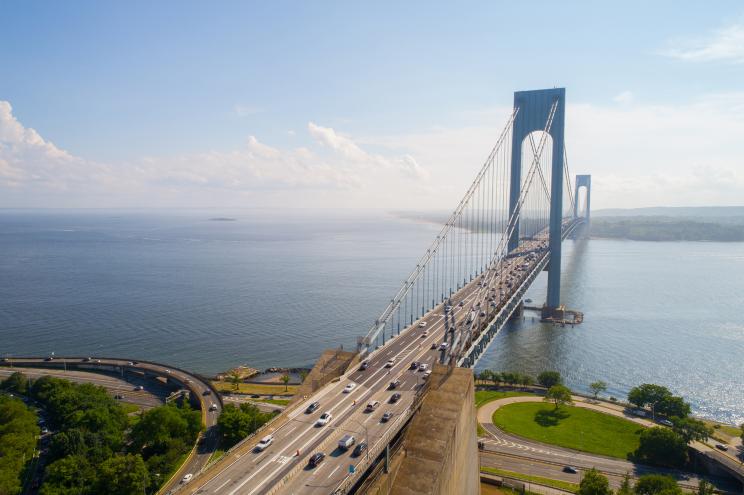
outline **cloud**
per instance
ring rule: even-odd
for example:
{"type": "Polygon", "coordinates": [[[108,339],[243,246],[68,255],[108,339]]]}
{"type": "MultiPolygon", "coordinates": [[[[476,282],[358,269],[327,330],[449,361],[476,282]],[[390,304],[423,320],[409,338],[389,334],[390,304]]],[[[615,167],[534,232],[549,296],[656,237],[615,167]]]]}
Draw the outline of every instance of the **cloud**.
{"type": "Polygon", "coordinates": [[[744,25],[736,24],[716,30],[707,37],[688,39],[678,39],[669,41],[667,48],[661,51],[662,55],[681,60],[694,62],[725,61],[735,63],[744,63],[744,25]]]}
{"type": "MultiPolygon", "coordinates": [[[[271,146],[250,135],[243,146],[233,150],[145,157],[123,163],[102,163],[72,155],[44,139],[32,128],[24,127],[14,116],[10,103],[0,100],[0,193],[0,206],[221,206],[255,206],[292,205],[334,206],[338,202],[351,206],[366,194],[371,202],[377,187],[388,181],[404,183],[409,176],[424,177],[426,173],[413,157],[405,154],[396,155],[367,152],[350,138],[342,135],[333,129],[312,123],[308,124],[308,132],[319,144],[320,152],[305,147],[282,149],[271,146]]],[[[377,197],[386,198],[384,192],[377,197]]],[[[387,194],[397,194],[388,189],[387,194]]]]}
{"type": "Polygon", "coordinates": [[[613,101],[622,104],[630,104],[634,102],[634,94],[630,91],[626,90],[613,97],[613,101]]]}
{"type": "Polygon", "coordinates": [[[259,108],[254,106],[247,105],[237,104],[233,108],[233,110],[238,117],[245,117],[257,114],[263,111],[259,108]]]}

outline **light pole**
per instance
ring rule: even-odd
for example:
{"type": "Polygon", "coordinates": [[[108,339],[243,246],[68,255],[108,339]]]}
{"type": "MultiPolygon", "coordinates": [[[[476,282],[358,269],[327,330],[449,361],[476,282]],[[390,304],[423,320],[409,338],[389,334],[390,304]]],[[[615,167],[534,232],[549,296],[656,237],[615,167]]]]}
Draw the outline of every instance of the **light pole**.
{"type": "Polygon", "coordinates": [[[368,442],[367,443],[366,456],[367,461],[369,461],[369,444],[370,440],[369,438],[367,426],[357,420],[350,418],[349,417],[349,421],[353,422],[361,426],[364,430],[365,437],[364,441],[368,442]]]}

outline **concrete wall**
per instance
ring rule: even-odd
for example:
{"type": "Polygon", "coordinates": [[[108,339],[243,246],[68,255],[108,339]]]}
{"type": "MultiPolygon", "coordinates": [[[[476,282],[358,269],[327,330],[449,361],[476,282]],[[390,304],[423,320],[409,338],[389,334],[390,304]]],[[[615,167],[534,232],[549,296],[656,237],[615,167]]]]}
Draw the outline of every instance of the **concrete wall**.
{"type": "Polygon", "coordinates": [[[360,361],[359,353],[348,351],[344,351],[337,349],[331,349],[323,352],[323,353],[298,389],[291,403],[300,401],[334,379],[339,377],[345,373],[350,367],[358,365],[360,361]]]}
{"type": "Polygon", "coordinates": [[[446,366],[435,365],[430,379],[429,390],[419,411],[413,419],[406,433],[402,448],[393,463],[390,473],[379,478],[366,493],[374,495],[411,495],[418,494],[449,495],[453,494],[476,495],[480,493],[479,457],[477,448],[473,374],[471,369],[456,368],[450,373],[446,366]]]}

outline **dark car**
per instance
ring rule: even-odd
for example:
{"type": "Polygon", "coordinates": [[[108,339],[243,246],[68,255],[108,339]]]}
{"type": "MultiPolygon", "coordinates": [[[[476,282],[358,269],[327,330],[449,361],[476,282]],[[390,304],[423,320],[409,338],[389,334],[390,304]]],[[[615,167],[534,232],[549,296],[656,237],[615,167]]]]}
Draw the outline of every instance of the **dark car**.
{"type": "Polygon", "coordinates": [[[369,365],[368,361],[363,361],[360,366],[359,371],[363,371],[367,369],[369,365]]]}
{"type": "Polygon", "coordinates": [[[430,349],[436,349],[437,347],[436,341],[435,343],[434,341],[431,345],[430,349]]]}
{"type": "Polygon", "coordinates": [[[124,399],[124,396],[120,394],[116,394],[115,396],[114,394],[114,398],[117,400],[121,400],[124,399]]]}
{"type": "Polygon", "coordinates": [[[387,412],[385,412],[381,418],[380,422],[384,423],[388,422],[393,416],[393,413],[389,411],[387,412]]]}
{"type": "Polygon", "coordinates": [[[310,458],[308,462],[308,466],[312,468],[317,466],[324,460],[325,456],[325,454],[321,452],[320,452],[313,454],[310,458]]]}
{"type": "Polygon", "coordinates": [[[54,358],[50,356],[46,358],[43,360],[48,362],[50,361],[53,361],[54,358]]]}
{"type": "Polygon", "coordinates": [[[367,450],[368,446],[366,442],[365,441],[361,441],[355,448],[352,453],[352,457],[357,457],[367,450]]]}
{"type": "Polygon", "coordinates": [[[312,403],[306,408],[305,412],[306,414],[310,414],[317,410],[319,408],[320,404],[318,401],[312,403]]]}
{"type": "Polygon", "coordinates": [[[252,393],[251,398],[257,399],[261,398],[261,396],[257,394],[253,394],[252,393]]]}
{"type": "Polygon", "coordinates": [[[577,469],[571,466],[564,466],[562,470],[567,473],[573,474],[577,474],[578,473],[577,469]]]}
{"type": "Polygon", "coordinates": [[[390,403],[395,403],[401,398],[401,394],[399,393],[394,393],[390,398],[390,403]]]}
{"type": "Polygon", "coordinates": [[[202,394],[205,396],[211,395],[211,389],[205,389],[202,394]]]}
{"type": "Polygon", "coordinates": [[[419,364],[420,363],[413,361],[415,362],[412,362],[409,368],[409,369],[414,370],[418,368],[419,364]]]}
{"type": "Polygon", "coordinates": [[[400,380],[393,380],[395,381],[391,381],[389,385],[389,389],[395,389],[400,386],[401,382],[400,380]]]}

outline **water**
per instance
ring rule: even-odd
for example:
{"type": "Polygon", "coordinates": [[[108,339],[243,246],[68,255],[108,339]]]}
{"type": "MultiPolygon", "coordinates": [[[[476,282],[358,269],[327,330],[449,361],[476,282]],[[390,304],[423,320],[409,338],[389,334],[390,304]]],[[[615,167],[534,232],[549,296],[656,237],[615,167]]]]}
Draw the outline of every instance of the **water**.
{"type": "MultiPolygon", "coordinates": [[[[323,349],[340,345],[353,349],[357,335],[364,334],[439,229],[435,224],[402,220],[382,211],[333,212],[328,210],[139,212],[135,211],[0,211],[0,355],[59,354],[122,356],[153,360],[209,374],[243,363],[258,367],[310,365],[323,349]],[[224,216],[237,221],[213,221],[224,216]]],[[[601,378],[609,384],[608,392],[621,398],[631,386],[644,382],[660,383],[685,396],[699,415],[730,422],[744,421],[744,295],[740,289],[744,271],[744,245],[711,243],[647,243],[605,240],[564,243],[563,299],[569,307],[585,311],[585,324],[575,328],[559,328],[526,321],[511,326],[498,336],[478,367],[536,373],[545,369],[559,369],[571,387],[586,391],[590,382],[601,378]]],[[[545,281],[541,276],[527,297],[543,301],[545,281]]]]}

